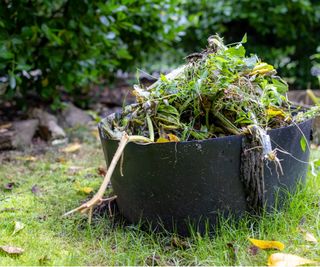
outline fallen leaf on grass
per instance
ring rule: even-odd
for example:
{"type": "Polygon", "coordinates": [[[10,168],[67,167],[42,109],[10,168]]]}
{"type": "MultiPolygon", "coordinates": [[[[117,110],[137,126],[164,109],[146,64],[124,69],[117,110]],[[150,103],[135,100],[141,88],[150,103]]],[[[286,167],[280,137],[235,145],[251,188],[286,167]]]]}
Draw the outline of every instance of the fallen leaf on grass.
{"type": "Polygon", "coordinates": [[[316,244],[318,243],[318,241],[313,234],[312,234],[308,232],[306,232],[304,236],[305,240],[313,243],[316,244]]]}
{"type": "Polygon", "coordinates": [[[249,240],[252,244],[261,249],[277,249],[281,251],[284,249],[285,245],[281,242],[277,241],[273,241],[261,240],[249,238],[249,240]]]}
{"type": "Polygon", "coordinates": [[[75,183],[75,187],[78,192],[86,194],[90,194],[93,190],[93,188],[91,187],[81,186],[79,182],[77,180],[75,183]]]}
{"type": "Polygon", "coordinates": [[[291,254],[281,253],[275,253],[271,255],[270,255],[268,259],[268,266],[274,266],[291,267],[298,266],[306,264],[313,264],[317,263],[317,262],[291,254]]]}
{"type": "Polygon", "coordinates": [[[74,144],[70,144],[64,148],[60,150],[61,152],[68,153],[73,153],[79,150],[80,149],[82,145],[78,143],[72,143],[74,144]]]}
{"type": "Polygon", "coordinates": [[[24,249],[18,247],[8,246],[0,246],[0,250],[8,254],[13,255],[19,255],[23,253],[24,251],[24,249]]]}
{"type": "Polygon", "coordinates": [[[23,157],[17,157],[14,159],[25,161],[32,161],[33,162],[37,160],[37,158],[33,156],[25,156],[23,157]]]}
{"type": "Polygon", "coordinates": [[[298,232],[299,230],[302,234],[303,232],[304,238],[305,240],[313,243],[316,244],[318,243],[318,241],[313,234],[312,234],[301,227],[298,227],[298,232]]]}
{"type": "Polygon", "coordinates": [[[97,169],[98,174],[104,177],[105,176],[107,171],[106,168],[100,166],[99,168],[98,166],[98,171],[97,169]]]}
{"type": "Polygon", "coordinates": [[[18,233],[18,232],[22,230],[25,226],[26,225],[21,222],[17,221],[15,221],[14,224],[15,224],[13,233],[11,234],[14,235],[18,233]]]}

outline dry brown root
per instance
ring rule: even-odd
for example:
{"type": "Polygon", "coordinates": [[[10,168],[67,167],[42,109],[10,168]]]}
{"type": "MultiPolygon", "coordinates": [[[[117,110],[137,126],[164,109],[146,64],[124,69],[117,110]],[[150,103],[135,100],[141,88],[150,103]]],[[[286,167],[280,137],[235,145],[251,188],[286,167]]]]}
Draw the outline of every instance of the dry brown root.
{"type": "Polygon", "coordinates": [[[76,212],[88,213],[88,218],[89,224],[91,221],[93,209],[96,205],[97,206],[106,201],[110,201],[116,198],[114,196],[106,199],[102,198],[105,192],[110,181],[111,177],[118,162],[121,157],[126,146],[130,142],[136,142],[151,143],[151,140],[145,137],[141,136],[129,136],[125,133],[123,133],[122,137],[119,143],[118,149],[116,151],[108,169],[103,181],[97,193],[93,197],[93,198],[80,206],[64,214],[63,217],[67,216],[76,212]]]}

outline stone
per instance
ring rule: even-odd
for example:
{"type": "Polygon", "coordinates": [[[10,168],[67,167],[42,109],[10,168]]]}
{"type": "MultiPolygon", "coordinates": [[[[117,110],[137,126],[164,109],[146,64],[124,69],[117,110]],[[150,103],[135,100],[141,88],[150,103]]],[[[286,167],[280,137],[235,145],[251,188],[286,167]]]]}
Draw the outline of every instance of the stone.
{"type": "Polygon", "coordinates": [[[59,117],[60,124],[67,128],[72,128],[80,126],[88,126],[88,125],[92,120],[90,116],[86,112],[70,103],[66,105],[66,106],[61,113],[59,117]]]}
{"type": "Polygon", "coordinates": [[[10,127],[6,128],[2,128],[2,130],[0,133],[0,150],[14,149],[19,148],[25,148],[31,146],[32,142],[32,138],[33,138],[37,130],[39,125],[39,121],[35,119],[31,119],[29,120],[25,120],[12,122],[10,127]]]}
{"type": "Polygon", "coordinates": [[[34,108],[30,113],[31,116],[39,120],[39,133],[41,137],[45,140],[50,140],[50,141],[58,139],[64,139],[66,138],[66,134],[62,128],[58,125],[58,121],[56,117],[53,115],[43,110],[38,108],[34,108]]]}

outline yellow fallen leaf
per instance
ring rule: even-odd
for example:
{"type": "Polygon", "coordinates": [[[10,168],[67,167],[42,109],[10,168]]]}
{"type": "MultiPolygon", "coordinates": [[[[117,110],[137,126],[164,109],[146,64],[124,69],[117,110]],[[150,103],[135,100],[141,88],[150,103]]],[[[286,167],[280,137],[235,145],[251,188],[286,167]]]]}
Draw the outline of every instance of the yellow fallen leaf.
{"type": "Polygon", "coordinates": [[[275,254],[270,255],[268,259],[268,266],[272,266],[291,267],[298,266],[306,264],[314,264],[318,262],[311,260],[297,256],[292,254],[280,253],[273,253],[275,254]]]}
{"type": "Polygon", "coordinates": [[[86,194],[90,194],[93,190],[93,188],[92,187],[88,187],[84,186],[84,187],[80,185],[80,184],[77,180],[75,183],[75,187],[78,192],[86,194]]]}
{"type": "Polygon", "coordinates": [[[249,240],[252,244],[261,249],[277,249],[281,251],[284,249],[285,245],[281,242],[277,241],[273,241],[261,240],[249,238],[249,240]]]}
{"type": "Polygon", "coordinates": [[[90,194],[93,190],[93,188],[89,187],[80,187],[78,190],[78,191],[86,194],[90,194]]]}
{"type": "Polygon", "coordinates": [[[26,156],[22,157],[16,157],[16,159],[26,161],[35,161],[38,159],[36,157],[32,156],[26,156]]]}
{"type": "Polygon", "coordinates": [[[318,241],[313,234],[309,233],[310,232],[305,232],[304,237],[305,240],[313,243],[316,244],[318,243],[318,241]]]}
{"type": "Polygon", "coordinates": [[[72,143],[74,144],[70,144],[66,147],[60,150],[63,152],[68,153],[73,153],[77,151],[81,148],[81,144],[77,143],[72,143]]]}
{"type": "Polygon", "coordinates": [[[180,140],[176,135],[172,134],[168,133],[170,134],[167,134],[168,137],[170,142],[179,142],[180,140]]]}
{"type": "Polygon", "coordinates": [[[157,143],[164,143],[171,142],[169,140],[163,137],[159,137],[156,142],[157,143]]]}

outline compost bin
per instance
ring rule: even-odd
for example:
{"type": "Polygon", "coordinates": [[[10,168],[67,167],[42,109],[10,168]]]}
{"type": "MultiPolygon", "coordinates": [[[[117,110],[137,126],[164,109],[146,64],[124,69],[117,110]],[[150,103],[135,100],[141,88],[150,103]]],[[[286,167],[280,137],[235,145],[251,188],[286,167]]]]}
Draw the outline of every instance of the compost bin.
{"type": "MultiPolygon", "coordinates": [[[[204,233],[208,224],[212,229],[216,224],[219,216],[226,216],[233,215],[238,218],[246,212],[252,212],[248,204],[244,185],[240,178],[240,171],[243,136],[235,135],[199,141],[175,142],[143,145],[129,142],[125,150],[122,169],[123,177],[120,173],[120,163],[117,167],[111,179],[113,189],[120,212],[132,223],[137,223],[141,221],[150,223],[154,228],[162,228],[184,235],[188,234],[191,226],[200,233],[204,233]]],[[[288,192],[294,192],[299,182],[304,182],[308,166],[309,150],[301,147],[301,139],[306,137],[310,142],[312,120],[308,120],[299,124],[268,131],[274,149],[279,148],[278,156],[282,164],[283,174],[277,173],[275,164],[265,161],[264,172],[265,189],[263,193],[265,198],[265,208],[270,211],[277,207],[277,200],[282,201],[288,192]]],[[[106,161],[112,158],[118,145],[118,141],[110,140],[105,134],[101,123],[99,128],[102,145],[106,161]]]]}

